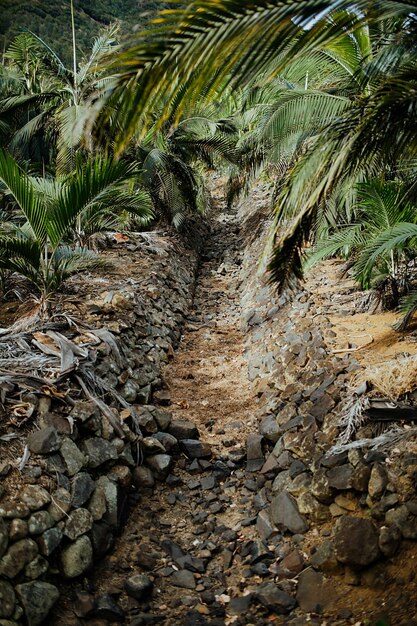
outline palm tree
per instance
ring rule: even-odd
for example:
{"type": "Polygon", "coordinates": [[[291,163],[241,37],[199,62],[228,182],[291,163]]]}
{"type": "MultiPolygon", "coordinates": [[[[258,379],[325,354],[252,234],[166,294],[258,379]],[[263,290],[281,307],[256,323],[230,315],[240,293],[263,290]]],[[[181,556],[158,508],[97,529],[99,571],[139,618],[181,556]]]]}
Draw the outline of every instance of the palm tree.
{"type": "Polygon", "coordinates": [[[0,149],[0,180],[5,186],[25,220],[21,226],[10,228],[0,236],[0,268],[24,276],[40,296],[41,307],[47,311],[51,296],[70,275],[101,264],[98,256],[82,245],[84,236],[83,223],[91,229],[92,214],[97,220],[116,205],[137,215],[146,223],[151,217],[150,203],[143,204],[143,196],[133,194],[126,186],[127,180],[137,173],[135,166],[109,159],[99,158],[78,164],[74,173],[67,177],[59,179],[35,178],[27,175],[6,151],[0,149]],[[75,245],[69,245],[75,239],[75,245]]]}
{"type": "Polygon", "coordinates": [[[317,215],[337,188],[349,189],[359,181],[388,173],[406,158],[410,161],[416,156],[417,142],[416,54],[417,26],[414,3],[398,0],[381,3],[368,0],[357,0],[354,12],[351,3],[344,0],[255,0],[243,3],[237,0],[194,0],[183,10],[163,12],[152,29],[138,37],[137,41],[110,61],[108,70],[118,78],[109,84],[101,102],[97,101],[99,126],[105,125],[109,119],[109,111],[117,111],[121,123],[115,138],[121,152],[141,121],[143,134],[153,109],[161,110],[159,125],[169,118],[179,120],[186,103],[195,102],[203,92],[208,99],[230,87],[247,86],[262,75],[264,85],[269,85],[291,62],[321,49],[336,50],[347,43],[352,50],[352,33],[362,56],[359,71],[352,72],[348,105],[312,136],[292,164],[281,193],[272,234],[271,277],[282,287],[290,283],[292,277],[301,278],[303,247],[314,231],[317,215]],[[369,33],[377,36],[375,49],[371,48],[369,33]],[[335,10],[340,17],[334,19],[335,10]]]}
{"type": "Polygon", "coordinates": [[[52,161],[55,157],[57,173],[64,174],[72,170],[75,163],[75,149],[81,146],[88,152],[92,151],[91,141],[83,134],[85,118],[88,110],[88,98],[100,83],[102,60],[116,43],[117,26],[111,26],[104,30],[95,40],[88,58],[78,63],[75,55],[73,68],[67,67],[54,51],[41,38],[30,32],[18,35],[6,51],[5,57],[8,62],[3,71],[5,80],[13,81],[12,94],[8,94],[0,100],[0,121],[9,124],[13,132],[9,142],[9,149],[21,157],[39,158],[39,150],[34,150],[40,142],[44,145],[41,154],[45,160],[52,161]],[[27,151],[32,142],[32,150],[27,151]]]}

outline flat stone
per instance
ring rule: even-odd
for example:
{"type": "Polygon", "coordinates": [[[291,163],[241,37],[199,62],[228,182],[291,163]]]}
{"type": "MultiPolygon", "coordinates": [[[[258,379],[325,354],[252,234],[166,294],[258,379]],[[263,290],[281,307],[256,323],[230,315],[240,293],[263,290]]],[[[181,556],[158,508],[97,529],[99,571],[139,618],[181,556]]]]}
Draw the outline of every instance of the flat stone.
{"type": "Polygon", "coordinates": [[[88,458],[87,466],[92,468],[96,468],[112,460],[116,460],[118,457],[117,450],[113,444],[106,440],[98,437],[94,437],[86,440],[83,443],[83,448],[88,458]]]}
{"type": "Polygon", "coordinates": [[[380,555],[378,544],[378,534],[376,529],[371,521],[367,519],[348,516],[343,516],[337,522],[335,530],[335,546],[336,556],[339,561],[354,568],[363,568],[377,560],[380,555]]]}
{"type": "Polygon", "coordinates": [[[86,460],[85,456],[74,442],[69,438],[67,437],[63,440],[60,452],[64,462],[67,469],[67,473],[69,476],[73,476],[76,474],[85,466],[86,460]]]}
{"type": "Polygon", "coordinates": [[[0,580],[0,617],[5,618],[12,617],[14,613],[15,605],[15,593],[12,585],[7,582],[3,580],[0,580]]]}
{"type": "Polygon", "coordinates": [[[62,529],[56,527],[46,530],[37,541],[40,553],[43,555],[48,556],[60,545],[63,535],[62,529]]]}
{"type": "Polygon", "coordinates": [[[305,519],[300,515],[296,500],[288,493],[284,491],[273,498],[272,500],[270,509],[272,520],[278,528],[284,528],[295,534],[304,534],[308,529],[308,525],[305,519]]]}
{"type": "Polygon", "coordinates": [[[323,575],[310,568],[299,574],[296,599],[301,609],[306,612],[321,613],[328,607],[335,598],[335,591],[334,586],[327,582],[323,575]]]}
{"type": "Polygon", "coordinates": [[[170,581],[172,585],[183,588],[188,589],[195,589],[196,583],[194,576],[192,572],[186,569],[178,571],[174,571],[170,577],[170,581]]]}
{"type": "Polygon", "coordinates": [[[16,542],[10,546],[8,550],[3,556],[0,562],[0,575],[10,579],[14,579],[21,570],[31,561],[33,560],[38,553],[38,548],[36,543],[31,539],[26,538],[16,542]]]}
{"type": "Polygon", "coordinates": [[[260,434],[268,441],[275,444],[278,440],[282,433],[282,430],[278,424],[274,415],[269,415],[262,420],[259,429],[260,434]]]}
{"type": "Polygon", "coordinates": [[[71,483],[72,503],[73,507],[76,508],[80,507],[86,503],[91,496],[94,491],[95,487],[95,482],[87,472],[80,472],[74,476],[71,483]]]}
{"type": "Polygon", "coordinates": [[[61,446],[61,441],[57,430],[51,426],[47,426],[47,427],[29,434],[27,438],[27,444],[31,452],[35,454],[49,454],[58,451],[61,446]]]}
{"type": "Polygon", "coordinates": [[[65,524],[64,533],[69,539],[74,540],[78,537],[88,532],[92,527],[93,522],[93,518],[91,514],[87,509],[83,508],[79,508],[72,511],[70,515],[65,524]]]}
{"type": "Polygon", "coordinates": [[[255,589],[254,596],[259,602],[269,610],[277,614],[282,615],[290,613],[296,606],[296,602],[294,598],[284,591],[282,591],[275,583],[265,583],[255,589]]]}
{"type": "Polygon", "coordinates": [[[259,513],[257,517],[256,525],[257,531],[259,535],[262,540],[266,540],[277,530],[272,522],[269,511],[266,509],[262,509],[259,513]]]}
{"type": "Polygon", "coordinates": [[[62,551],[61,556],[61,560],[62,572],[66,578],[76,578],[90,569],[93,563],[93,551],[91,541],[86,535],[82,535],[73,543],[62,551]]]}
{"type": "Polygon", "coordinates": [[[17,585],[16,590],[24,609],[28,626],[37,626],[42,624],[53,606],[59,597],[59,591],[54,585],[45,582],[36,581],[17,585]]]}
{"type": "Polygon", "coordinates": [[[172,420],[169,426],[168,430],[169,434],[173,435],[177,440],[190,439],[198,439],[199,435],[198,429],[194,423],[190,421],[186,420],[172,420]]]}
{"type": "Polygon", "coordinates": [[[185,453],[188,457],[193,459],[208,458],[212,457],[212,452],[210,444],[200,441],[196,439],[182,439],[180,442],[180,447],[185,453]]]}
{"type": "Polygon", "coordinates": [[[45,506],[50,503],[51,499],[50,494],[42,487],[38,485],[25,485],[19,495],[20,499],[28,506],[31,511],[37,511],[45,506]]]}
{"type": "Polygon", "coordinates": [[[131,577],[126,580],[124,586],[127,594],[139,601],[145,600],[148,601],[151,599],[153,584],[149,577],[144,574],[140,574],[131,577]]]}
{"type": "Polygon", "coordinates": [[[265,461],[263,453],[261,444],[263,439],[262,435],[254,434],[248,436],[246,443],[246,448],[247,464],[246,469],[250,472],[254,472],[260,470],[263,466],[265,461]]]}
{"type": "Polygon", "coordinates": [[[334,467],[328,470],[327,475],[328,483],[330,487],[339,490],[346,490],[352,488],[353,475],[356,470],[349,464],[345,464],[334,467]]]}

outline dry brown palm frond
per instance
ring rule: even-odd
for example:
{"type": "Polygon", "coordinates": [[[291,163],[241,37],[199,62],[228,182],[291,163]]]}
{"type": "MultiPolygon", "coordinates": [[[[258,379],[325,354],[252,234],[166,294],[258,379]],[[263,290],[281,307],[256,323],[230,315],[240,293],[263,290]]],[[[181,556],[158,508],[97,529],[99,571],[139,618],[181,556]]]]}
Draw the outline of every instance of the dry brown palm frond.
{"type": "Polygon", "coordinates": [[[417,389],[417,356],[401,356],[394,359],[370,366],[356,373],[351,381],[351,386],[354,388],[366,381],[371,388],[370,396],[374,397],[381,396],[388,399],[397,400],[412,392],[417,389]]]}

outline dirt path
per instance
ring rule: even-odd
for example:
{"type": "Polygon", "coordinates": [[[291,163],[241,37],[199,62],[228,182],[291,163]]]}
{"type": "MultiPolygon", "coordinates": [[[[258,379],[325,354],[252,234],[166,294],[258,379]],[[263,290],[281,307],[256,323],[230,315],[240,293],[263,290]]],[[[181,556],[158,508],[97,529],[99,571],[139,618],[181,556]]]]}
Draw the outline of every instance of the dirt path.
{"type": "MultiPolygon", "coordinates": [[[[201,441],[211,445],[212,457],[193,461],[182,455],[166,483],[158,483],[152,492],[144,492],[140,502],[131,512],[128,522],[111,555],[95,569],[93,586],[83,584],[56,612],[56,624],[101,624],[118,623],[123,617],[111,603],[116,600],[127,622],[134,625],[156,623],[190,626],[201,624],[222,625],[235,622],[237,617],[226,615],[225,607],[229,604],[230,595],[241,595],[242,575],[240,548],[254,531],[255,518],[248,518],[257,484],[242,471],[246,458],[246,441],[248,434],[257,430],[256,400],[247,375],[247,362],[244,358],[244,336],[240,326],[239,277],[242,249],[235,214],[223,211],[214,222],[203,256],[192,309],[184,329],[184,335],[179,350],[165,372],[164,380],[170,396],[170,409],[175,420],[189,420],[197,426],[201,441]],[[124,592],[126,578],[144,572],[153,580],[153,592],[149,602],[137,601],[124,592]],[[178,552],[183,552],[193,563],[180,572],[180,579],[174,581],[178,552]],[[95,620],[88,620],[89,592],[100,599],[103,609],[95,612],[95,620]],[[82,618],[77,620],[73,611],[82,618]]],[[[243,600],[242,607],[237,606],[235,612],[239,613],[246,607],[243,600]]],[[[254,624],[264,623],[255,618],[254,624]]]]}

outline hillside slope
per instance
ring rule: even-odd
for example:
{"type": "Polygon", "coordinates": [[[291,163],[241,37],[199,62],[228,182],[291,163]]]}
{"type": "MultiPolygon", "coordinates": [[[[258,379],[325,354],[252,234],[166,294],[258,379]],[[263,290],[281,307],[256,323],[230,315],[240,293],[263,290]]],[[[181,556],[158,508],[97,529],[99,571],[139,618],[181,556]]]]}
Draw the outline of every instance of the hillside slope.
{"type": "MultiPolygon", "coordinates": [[[[71,56],[71,39],[70,4],[69,0],[55,0],[51,3],[46,0],[0,0],[1,15],[0,26],[0,44],[3,51],[14,37],[21,29],[29,29],[46,41],[64,59],[68,62],[71,56]]],[[[160,8],[167,6],[163,1],[157,0],[74,0],[77,45],[80,55],[89,50],[93,39],[102,27],[117,20],[121,21],[122,31],[126,33],[132,32],[160,8]]]]}

